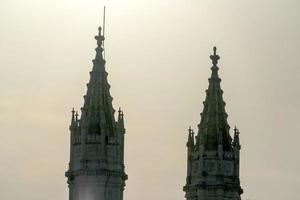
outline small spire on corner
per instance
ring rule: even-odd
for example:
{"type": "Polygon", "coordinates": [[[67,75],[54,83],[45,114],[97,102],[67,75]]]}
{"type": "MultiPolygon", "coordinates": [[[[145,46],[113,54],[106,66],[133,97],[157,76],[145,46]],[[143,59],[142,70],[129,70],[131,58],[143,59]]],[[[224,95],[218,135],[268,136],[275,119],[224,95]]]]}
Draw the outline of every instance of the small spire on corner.
{"type": "Polygon", "coordinates": [[[124,114],[120,107],[119,106],[118,115],[118,121],[123,120],[124,114]]]}
{"type": "Polygon", "coordinates": [[[238,131],[238,130],[235,125],[234,132],[235,133],[239,132],[238,131]]]}
{"type": "Polygon", "coordinates": [[[76,122],[78,122],[79,117],[78,119],[78,117],[79,115],[77,111],[76,110],[75,117],[76,122]]]}
{"type": "Polygon", "coordinates": [[[71,113],[72,113],[71,122],[71,124],[75,124],[75,119],[76,121],[75,116],[75,110],[73,106],[71,113]]]}
{"type": "Polygon", "coordinates": [[[234,135],[233,146],[235,146],[239,151],[241,148],[239,136],[240,132],[238,131],[240,130],[235,127],[234,131],[234,135]]]}
{"type": "Polygon", "coordinates": [[[189,126],[188,131],[188,139],[187,146],[189,147],[194,146],[194,130],[190,127],[192,126],[189,126]]]}
{"type": "Polygon", "coordinates": [[[190,127],[189,125],[188,132],[191,133],[192,133],[191,125],[190,127]]]}
{"type": "Polygon", "coordinates": [[[194,136],[194,130],[190,127],[192,126],[189,126],[188,133],[189,133],[189,137],[193,138],[194,136]]]}
{"type": "Polygon", "coordinates": [[[72,119],[73,119],[75,115],[75,110],[73,106],[71,113],[72,113],[72,119]]]}

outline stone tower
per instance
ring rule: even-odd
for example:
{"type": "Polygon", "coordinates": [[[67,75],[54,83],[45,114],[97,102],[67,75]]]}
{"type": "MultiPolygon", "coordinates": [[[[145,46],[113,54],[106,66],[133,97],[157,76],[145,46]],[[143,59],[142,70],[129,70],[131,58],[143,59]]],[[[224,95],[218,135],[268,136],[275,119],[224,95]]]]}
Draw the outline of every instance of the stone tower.
{"type": "Polygon", "coordinates": [[[198,133],[194,138],[194,132],[190,127],[188,131],[187,152],[187,172],[186,185],[184,186],[185,196],[187,200],[241,200],[241,194],[244,192],[240,186],[239,172],[240,154],[239,130],[235,128],[233,141],[229,131],[230,127],[227,121],[227,114],[225,110],[225,103],[223,100],[223,92],[220,86],[221,80],[218,75],[218,68],[217,63],[220,58],[216,53],[216,47],[214,47],[214,54],[210,56],[213,66],[211,67],[212,73],[209,79],[209,85],[206,91],[206,100],[203,102],[204,108],[201,114],[201,120],[198,126],[198,133]]]}
{"type": "Polygon", "coordinates": [[[81,110],[81,115],[80,120],[78,114],[73,108],[70,129],[70,156],[69,169],[65,174],[68,179],[69,193],[69,200],[122,200],[125,183],[127,176],[124,170],[124,136],[125,132],[123,114],[121,110],[118,111],[118,118],[116,122],[114,115],[115,111],[112,105],[112,98],[110,94],[110,86],[107,80],[107,73],[105,67],[105,61],[103,56],[104,46],[103,48],[104,37],[101,27],[99,27],[99,33],[95,38],[97,41],[96,55],[93,61],[93,68],[90,74],[90,80],[87,86],[87,93],[84,97],[84,104],[81,110]]]}

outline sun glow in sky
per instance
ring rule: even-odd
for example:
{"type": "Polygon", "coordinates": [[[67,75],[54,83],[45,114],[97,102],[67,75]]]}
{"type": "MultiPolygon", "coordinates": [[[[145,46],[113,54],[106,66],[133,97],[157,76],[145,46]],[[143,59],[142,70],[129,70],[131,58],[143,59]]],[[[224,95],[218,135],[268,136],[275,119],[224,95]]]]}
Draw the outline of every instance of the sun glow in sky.
{"type": "Polygon", "coordinates": [[[222,88],[231,127],[237,126],[241,132],[241,184],[245,192],[242,198],[254,200],[295,200],[299,198],[300,180],[300,158],[297,154],[300,144],[300,138],[298,129],[300,106],[300,68],[299,64],[300,50],[300,2],[296,0],[226,0],[221,1],[213,0],[121,0],[117,1],[55,0],[36,1],[32,0],[1,0],[0,13],[0,158],[0,199],[61,200],[68,200],[68,190],[64,173],[67,169],[69,152],[69,127],[72,106],[80,111],[95,53],[97,28],[102,24],[102,9],[105,4],[107,8],[106,37],[105,43],[107,66],[114,108],[122,107],[125,113],[126,137],[126,171],[129,176],[123,200],[184,199],[182,188],[185,183],[186,169],[186,150],[187,128],[191,125],[195,130],[200,120],[200,115],[210,74],[212,46],[216,45],[221,59],[219,63],[222,88]]]}

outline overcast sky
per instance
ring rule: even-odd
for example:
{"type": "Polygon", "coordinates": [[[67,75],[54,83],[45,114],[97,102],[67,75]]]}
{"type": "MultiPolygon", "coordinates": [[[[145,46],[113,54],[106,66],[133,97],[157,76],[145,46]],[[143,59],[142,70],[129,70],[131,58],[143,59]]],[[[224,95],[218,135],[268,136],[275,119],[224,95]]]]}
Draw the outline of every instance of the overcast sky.
{"type": "Polygon", "coordinates": [[[212,46],[216,45],[221,59],[219,63],[222,88],[231,127],[237,126],[241,132],[241,185],[244,190],[243,199],[258,200],[295,200],[299,199],[300,181],[300,134],[299,129],[300,97],[300,60],[300,0],[294,0],[113,0],[107,1],[91,0],[0,0],[0,195],[0,199],[19,200],[68,200],[68,190],[64,173],[68,168],[70,111],[73,106],[78,110],[82,106],[96,45],[94,37],[100,24],[103,4],[107,4],[106,49],[107,68],[115,108],[123,107],[126,123],[126,170],[129,176],[123,200],[184,199],[183,187],[186,175],[186,149],[187,129],[189,125],[196,129],[200,116],[210,74],[212,46]]]}

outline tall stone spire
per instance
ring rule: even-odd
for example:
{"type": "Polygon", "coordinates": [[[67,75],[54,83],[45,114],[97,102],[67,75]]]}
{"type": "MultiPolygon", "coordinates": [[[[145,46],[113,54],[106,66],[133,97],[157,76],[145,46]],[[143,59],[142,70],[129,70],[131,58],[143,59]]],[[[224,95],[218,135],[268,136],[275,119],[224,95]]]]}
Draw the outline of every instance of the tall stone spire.
{"type": "Polygon", "coordinates": [[[124,187],[127,176],[125,172],[124,157],[124,135],[125,133],[123,111],[119,111],[118,121],[116,121],[114,116],[115,112],[112,105],[112,98],[110,94],[110,86],[107,79],[108,74],[105,68],[105,61],[103,55],[104,48],[103,47],[104,37],[101,26],[99,32],[95,38],[97,42],[96,55],[93,61],[93,67],[90,73],[90,79],[87,85],[87,92],[84,98],[84,104],[81,110],[82,112],[80,120],[77,112],[72,111],[72,117],[70,129],[71,135],[69,170],[65,173],[68,179],[69,191],[69,200],[122,200],[124,187]]]}
{"type": "Polygon", "coordinates": [[[93,61],[93,68],[90,74],[90,80],[87,86],[87,93],[84,97],[84,105],[82,109],[81,125],[88,129],[88,133],[99,133],[104,129],[108,131],[107,136],[109,137],[114,135],[114,128],[113,126],[115,121],[114,116],[114,110],[112,106],[112,98],[109,90],[110,86],[107,80],[107,74],[105,67],[105,61],[103,57],[103,52],[104,50],[102,46],[103,45],[104,37],[101,33],[102,28],[99,26],[99,34],[95,38],[97,41],[96,55],[93,61]]]}
{"type": "Polygon", "coordinates": [[[216,47],[213,48],[214,53],[210,57],[213,65],[211,68],[212,72],[209,81],[209,85],[206,91],[206,98],[203,103],[204,107],[201,116],[201,120],[198,126],[198,133],[196,137],[196,142],[194,145],[191,131],[189,131],[187,146],[187,172],[186,185],[184,186],[185,196],[187,200],[225,200],[229,199],[234,200],[240,200],[243,191],[240,186],[239,173],[240,148],[239,135],[239,131],[235,129],[233,143],[229,131],[230,127],[228,124],[227,119],[228,115],[225,111],[225,103],[223,100],[223,92],[220,85],[221,80],[218,74],[219,69],[217,65],[220,57],[216,52],[216,47]]]}

